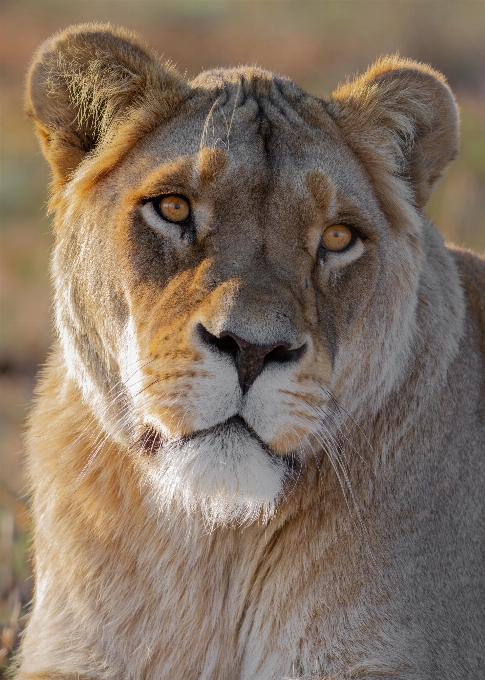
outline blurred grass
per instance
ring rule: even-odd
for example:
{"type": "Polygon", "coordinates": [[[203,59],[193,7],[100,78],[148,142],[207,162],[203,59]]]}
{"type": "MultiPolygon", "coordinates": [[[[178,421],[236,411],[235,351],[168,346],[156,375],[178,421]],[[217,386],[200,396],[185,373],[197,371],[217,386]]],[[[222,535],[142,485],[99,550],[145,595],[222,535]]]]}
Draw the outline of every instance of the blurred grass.
{"type": "Polygon", "coordinates": [[[74,22],[110,21],[141,32],[152,46],[176,63],[180,71],[192,77],[205,68],[251,63],[288,76],[316,95],[328,96],[337,83],[360,71],[381,54],[399,52],[403,55],[430,63],[446,74],[460,104],[462,117],[462,151],[434,193],[427,210],[447,239],[485,253],[485,39],[485,3],[481,0],[169,0],[0,0],[1,137],[0,172],[1,249],[0,404],[0,676],[18,641],[31,593],[30,567],[26,557],[29,538],[21,471],[22,429],[38,366],[44,361],[52,337],[47,266],[52,239],[45,209],[49,173],[40,153],[30,124],[22,115],[22,93],[25,74],[32,53],[46,37],[74,22]]]}

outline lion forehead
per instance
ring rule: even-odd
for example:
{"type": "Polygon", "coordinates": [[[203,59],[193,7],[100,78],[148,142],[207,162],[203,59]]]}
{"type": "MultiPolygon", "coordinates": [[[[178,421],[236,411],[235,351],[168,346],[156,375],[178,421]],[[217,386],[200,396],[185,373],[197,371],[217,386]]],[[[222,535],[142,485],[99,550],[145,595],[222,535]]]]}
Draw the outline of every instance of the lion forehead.
{"type": "Polygon", "coordinates": [[[261,70],[242,68],[207,72],[192,82],[197,85],[193,96],[168,123],[164,123],[151,133],[129,154],[117,175],[127,189],[140,183],[140,179],[164,164],[177,165],[177,183],[181,188],[220,188],[220,196],[234,200],[246,190],[258,189],[258,196],[266,198],[271,189],[280,188],[279,194],[315,196],[313,176],[319,173],[332,182],[340,193],[356,200],[367,210],[381,217],[377,200],[369,176],[328,113],[324,102],[305,93],[293,83],[261,70]]]}

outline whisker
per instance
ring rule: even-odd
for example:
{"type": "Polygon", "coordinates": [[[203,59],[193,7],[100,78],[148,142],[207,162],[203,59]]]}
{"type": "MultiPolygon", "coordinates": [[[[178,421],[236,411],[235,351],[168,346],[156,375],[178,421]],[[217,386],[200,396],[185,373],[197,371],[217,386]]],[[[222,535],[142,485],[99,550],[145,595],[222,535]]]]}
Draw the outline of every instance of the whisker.
{"type": "Polygon", "coordinates": [[[329,460],[333,468],[341,489],[343,497],[350,515],[352,518],[352,510],[349,503],[347,496],[347,492],[346,487],[342,479],[339,469],[331,451],[331,448],[325,440],[319,439],[323,446],[329,460]]]}
{"type": "MultiPolygon", "coordinates": [[[[321,406],[316,406],[305,400],[309,407],[313,409],[317,414],[321,413],[324,417],[329,419],[337,428],[340,434],[352,450],[374,476],[375,472],[370,464],[361,454],[351,441],[347,435],[343,432],[342,427],[345,427],[348,433],[350,432],[344,420],[336,420],[334,415],[331,411],[327,413],[321,406]]],[[[337,401],[335,404],[338,407],[337,401]]]]}
{"type": "Polygon", "coordinates": [[[325,388],[321,386],[319,387],[328,395],[330,399],[340,411],[343,411],[348,418],[352,421],[359,430],[362,435],[373,452],[374,450],[372,445],[364,432],[356,420],[352,416],[340,403],[337,399],[331,392],[328,388],[325,388]]]}
{"type": "Polygon", "coordinates": [[[369,540],[369,532],[366,524],[364,520],[352,486],[348,472],[336,446],[335,438],[330,434],[331,440],[329,443],[324,435],[315,435],[321,443],[334,470],[344,497],[344,500],[355,527],[364,540],[366,548],[369,552],[372,561],[375,567],[376,562],[369,540]],[[346,493],[349,494],[354,509],[353,513],[346,493]],[[353,518],[354,512],[358,520],[358,525],[353,518]]]}

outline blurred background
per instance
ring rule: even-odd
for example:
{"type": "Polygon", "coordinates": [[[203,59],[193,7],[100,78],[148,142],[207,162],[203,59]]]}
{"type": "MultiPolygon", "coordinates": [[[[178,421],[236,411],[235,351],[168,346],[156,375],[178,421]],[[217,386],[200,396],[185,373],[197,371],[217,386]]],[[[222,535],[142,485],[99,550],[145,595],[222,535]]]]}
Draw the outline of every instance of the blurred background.
{"type": "Polygon", "coordinates": [[[1,271],[0,384],[1,394],[0,447],[0,675],[6,670],[28,610],[32,586],[28,556],[29,528],[22,474],[22,430],[39,366],[44,362],[52,337],[48,260],[53,238],[45,211],[49,173],[37,145],[31,123],[23,116],[22,97],[25,74],[32,53],[46,37],[74,22],[109,21],[143,33],[149,43],[191,78],[204,69],[250,63],[290,77],[313,94],[327,98],[338,83],[361,71],[381,54],[396,53],[429,63],[447,76],[461,108],[462,124],[461,156],[452,163],[427,208],[445,238],[484,254],[485,250],[485,1],[479,0],[245,0],[0,0],[1,136],[1,271]]]}

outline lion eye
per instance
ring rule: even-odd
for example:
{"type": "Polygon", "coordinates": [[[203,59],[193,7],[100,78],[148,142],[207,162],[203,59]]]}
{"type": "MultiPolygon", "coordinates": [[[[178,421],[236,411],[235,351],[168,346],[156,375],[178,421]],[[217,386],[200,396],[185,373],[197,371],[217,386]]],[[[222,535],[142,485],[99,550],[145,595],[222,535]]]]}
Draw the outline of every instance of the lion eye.
{"type": "Polygon", "coordinates": [[[160,213],[167,221],[177,223],[185,222],[190,214],[190,205],[187,200],[181,197],[173,195],[169,195],[160,199],[158,206],[160,213]]]}
{"type": "Polygon", "coordinates": [[[353,234],[351,228],[345,225],[334,225],[325,229],[325,230],[322,236],[322,245],[326,250],[336,252],[344,250],[353,240],[353,234]]]}

